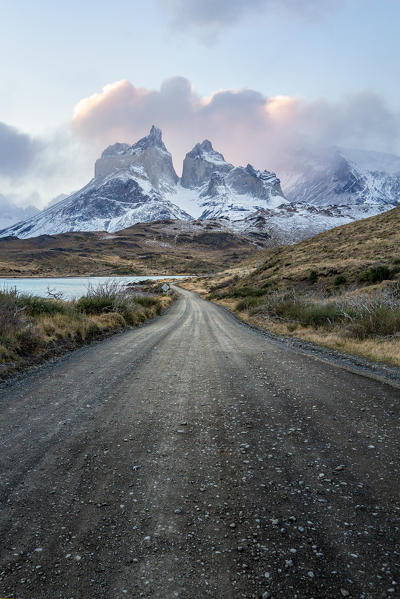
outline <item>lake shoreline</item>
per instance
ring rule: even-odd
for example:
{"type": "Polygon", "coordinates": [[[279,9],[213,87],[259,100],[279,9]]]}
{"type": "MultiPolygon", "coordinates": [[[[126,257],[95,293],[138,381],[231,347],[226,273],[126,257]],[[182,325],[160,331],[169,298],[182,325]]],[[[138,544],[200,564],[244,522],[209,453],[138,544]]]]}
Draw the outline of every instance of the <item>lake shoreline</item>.
{"type": "Polygon", "coordinates": [[[45,275],[47,276],[31,275],[20,276],[14,275],[1,275],[0,281],[4,279],[10,280],[26,280],[30,279],[35,280],[46,279],[76,279],[99,278],[107,278],[111,279],[120,278],[140,278],[140,280],[147,280],[156,277],[160,279],[176,279],[197,277],[202,275],[187,274],[171,275],[146,274],[124,275],[94,274],[88,274],[86,275],[45,275]]]}
{"type": "Polygon", "coordinates": [[[145,276],[129,275],[105,277],[24,277],[0,278],[0,291],[15,290],[19,293],[35,295],[44,298],[57,296],[61,299],[69,301],[79,298],[87,294],[89,289],[91,289],[112,284],[116,284],[122,288],[136,284],[145,281],[178,281],[190,277],[190,275],[149,275],[145,276]]]}

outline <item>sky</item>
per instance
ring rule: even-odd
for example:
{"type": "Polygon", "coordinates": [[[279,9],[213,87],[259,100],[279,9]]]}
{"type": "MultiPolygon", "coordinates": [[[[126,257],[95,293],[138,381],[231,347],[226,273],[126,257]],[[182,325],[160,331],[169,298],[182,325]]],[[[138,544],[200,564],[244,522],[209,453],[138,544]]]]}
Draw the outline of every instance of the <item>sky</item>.
{"type": "Polygon", "coordinates": [[[0,197],[10,204],[43,206],[56,195],[77,190],[92,177],[94,160],[108,144],[120,141],[132,143],[147,132],[153,123],[161,127],[179,173],[184,155],[198,141],[209,137],[232,163],[252,162],[256,167],[277,170],[289,161],[293,149],[340,145],[400,154],[400,44],[397,25],[400,21],[400,0],[181,0],[96,0],[57,2],[53,0],[0,0],[0,197]]]}

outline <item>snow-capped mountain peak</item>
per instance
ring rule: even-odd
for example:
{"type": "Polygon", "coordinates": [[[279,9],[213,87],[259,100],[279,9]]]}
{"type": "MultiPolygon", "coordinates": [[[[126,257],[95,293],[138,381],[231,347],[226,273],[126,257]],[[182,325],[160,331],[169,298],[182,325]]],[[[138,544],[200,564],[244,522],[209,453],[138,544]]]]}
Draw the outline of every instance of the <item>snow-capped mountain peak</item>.
{"type": "Polygon", "coordinates": [[[214,172],[226,173],[234,167],[226,162],[222,154],[214,150],[210,141],[206,139],[201,143],[197,143],[191,151],[186,154],[183,164],[183,168],[181,182],[182,186],[186,188],[194,188],[199,187],[207,183],[214,172]]]}
{"type": "Polygon", "coordinates": [[[149,184],[157,190],[166,191],[172,186],[176,185],[178,178],[173,166],[172,157],[163,143],[161,130],[153,125],[149,134],[132,145],[118,143],[108,147],[96,162],[95,167],[95,179],[104,180],[108,177],[126,179],[136,177],[140,180],[149,184]]]}
{"type": "Polygon", "coordinates": [[[207,138],[203,142],[197,143],[191,151],[187,154],[190,158],[197,159],[201,159],[211,163],[220,164],[225,162],[224,156],[213,148],[212,144],[207,138]]]}
{"type": "Polygon", "coordinates": [[[294,159],[290,167],[280,173],[283,191],[287,198],[295,204],[307,204],[317,206],[354,206],[354,214],[357,215],[357,206],[367,210],[374,208],[370,215],[397,205],[400,199],[400,157],[381,153],[333,147],[315,152],[304,152],[300,159],[294,159]]]}
{"type": "Polygon", "coordinates": [[[304,152],[294,157],[291,167],[278,175],[267,170],[259,170],[250,164],[246,166],[235,166],[227,162],[222,154],[214,149],[208,139],[196,144],[185,156],[181,180],[173,168],[172,158],[163,141],[161,130],[153,125],[149,134],[133,144],[117,143],[105,149],[95,165],[95,176],[85,187],[34,216],[0,231],[0,238],[11,235],[23,238],[72,231],[116,231],[137,223],[168,219],[190,220],[195,219],[222,218],[231,228],[241,231],[249,230],[283,242],[295,241],[349,221],[373,215],[398,205],[400,198],[400,157],[336,148],[330,148],[313,154],[304,152]]]}

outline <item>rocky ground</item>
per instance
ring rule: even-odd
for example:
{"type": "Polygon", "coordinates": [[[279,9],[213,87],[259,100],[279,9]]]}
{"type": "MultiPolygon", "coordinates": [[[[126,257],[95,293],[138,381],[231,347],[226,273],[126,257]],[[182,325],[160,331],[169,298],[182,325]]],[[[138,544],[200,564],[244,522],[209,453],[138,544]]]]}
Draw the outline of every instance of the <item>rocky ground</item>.
{"type": "Polygon", "coordinates": [[[334,360],[323,361],[263,335],[237,321],[231,314],[185,290],[167,314],[150,324],[81,350],[1,387],[2,444],[1,448],[0,595],[28,599],[117,599],[125,597],[184,598],[312,598],[353,597],[368,599],[399,596],[399,506],[398,479],[399,387],[345,370],[334,360]]]}

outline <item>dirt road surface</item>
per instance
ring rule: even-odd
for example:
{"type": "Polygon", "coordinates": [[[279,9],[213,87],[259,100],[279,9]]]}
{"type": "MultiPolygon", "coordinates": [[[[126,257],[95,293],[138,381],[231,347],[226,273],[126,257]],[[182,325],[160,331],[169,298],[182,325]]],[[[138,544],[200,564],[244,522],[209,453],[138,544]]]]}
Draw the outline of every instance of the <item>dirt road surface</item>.
{"type": "Polygon", "coordinates": [[[169,312],[152,323],[80,350],[15,380],[0,389],[1,437],[0,596],[26,599],[221,598],[375,598],[400,596],[399,495],[399,388],[353,373],[277,343],[237,321],[230,313],[184,290],[169,312]]]}

